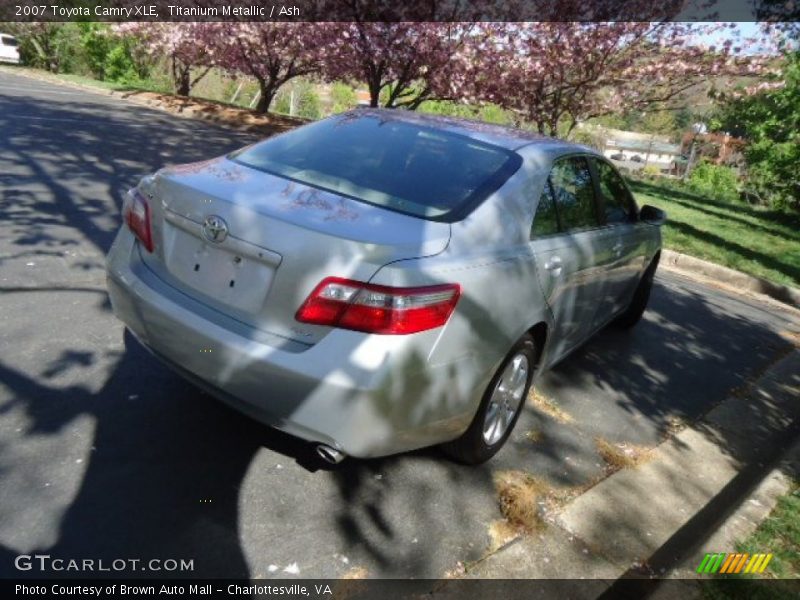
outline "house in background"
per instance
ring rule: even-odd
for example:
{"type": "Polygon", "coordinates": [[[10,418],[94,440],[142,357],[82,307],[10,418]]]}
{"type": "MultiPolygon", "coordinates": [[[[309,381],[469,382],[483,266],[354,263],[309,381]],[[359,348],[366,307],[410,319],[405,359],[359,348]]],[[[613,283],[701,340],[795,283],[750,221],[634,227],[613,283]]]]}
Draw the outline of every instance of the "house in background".
{"type": "Polygon", "coordinates": [[[630,161],[645,164],[654,164],[665,169],[681,157],[681,145],[667,142],[651,141],[639,141],[633,140],[627,141],[607,140],[603,153],[607,157],[619,161],[630,161]]]}
{"type": "Polygon", "coordinates": [[[605,156],[633,170],[637,170],[647,165],[654,165],[663,171],[674,171],[676,163],[680,162],[682,153],[681,145],[670,142],[669,137],[612,129],[603,129],[603,140],[602,151],[605,156]]]}

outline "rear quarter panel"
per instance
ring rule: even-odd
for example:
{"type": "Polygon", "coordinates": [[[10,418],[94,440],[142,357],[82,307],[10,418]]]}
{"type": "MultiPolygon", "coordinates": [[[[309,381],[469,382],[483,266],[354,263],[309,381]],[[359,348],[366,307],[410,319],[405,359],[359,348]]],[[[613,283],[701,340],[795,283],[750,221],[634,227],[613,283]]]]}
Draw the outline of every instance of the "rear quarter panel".
{"type": "Polygon", "coordinates": [[[399,261],[386,265],[379,270],[371,282],[385,285],[410,286],[456,283],[461,286],[461,296],[454,313],[431,347],[418,348],[412,361],[424,366],[438,392],[432,394],[423,389],[418,390],[418,402],[427,403],[429,412],[442,418],[458,418],[462,432],[468,425],[492,376],[512,347],[531,327],[541,322],[552,325],[552,317],[543,299],[537,278],[536,265],[528,238],[533,215],[533,204],[530,200],[541,185],[541,170],[538,163],[527,161],[511,179],[464,220],[453,224],[450,242],[444,252],[432,257],[399,261]]]}

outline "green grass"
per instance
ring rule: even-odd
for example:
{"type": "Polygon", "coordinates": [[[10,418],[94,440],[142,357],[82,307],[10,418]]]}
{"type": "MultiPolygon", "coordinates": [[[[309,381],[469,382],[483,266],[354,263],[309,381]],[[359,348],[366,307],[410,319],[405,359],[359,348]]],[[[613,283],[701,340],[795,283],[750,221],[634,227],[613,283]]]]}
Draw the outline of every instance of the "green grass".
{"type": "Polygon", "coordinates": [[[639,204],[650,204],[666,210],[668,218],[663,231],[665,247],[778,283],[800,288],[800,215],[770,210],[740,202],[728,202],[701,197],[688,191],[682,190],[677,182],[657,182],[631,180],[630,184],[639,204]]]}
{"type": "Polygon", "coordinates": [[[719,575],[714,579],[703,582],[704,596],[710,600],[725,599],[743,599],[754,600],[778,598],[798,598],[798,585],[796,581],[791,583],[773,580],[795,580],[800,578],[800,487],[796,482],[791,492],[780,498],[774,510],[746,540],[736,544],[736,552],[759,553],[772,553],[773,557],[763,574],[753,575],[719,575]]]}
{"type": "Polygon", "coordinates": [[[120,83],[109,81],[102,81],[89,76],[74,74],[61,73],[55,74],[39,69],[35,69],[30,67],[13,65],[2,65],[2,69],[12,73],[16,70],[23,75],[29,74],[41,78],[64,81],[96,88],[100,89],[120,91],[148,91],[162,93],[171,93],[172,90],[165,84],[152,80],[143,81],[133,85],[129,83],[120,83]]]}
{"type": "Polygon", "coordinates": [[[791,492],[780,498],[775,508],[767,519],[761,523],[755,532],[736,547],[737,552],[758,553],[765,553],[770,552],[774,554],[764,574],[776,578],[800,578],[800,485],[795,483],[791,492]]]}
{"type": "Polygon", "coordinates": [[[104,89],[122,91],[148,91],[162,93],[170,93],[171,89],[150,80],[143,81],[135,84],[125,83],[120,83],[109,81],[102,81],[86,76],[71,74],[58,74],[52,76],[61,80],[104,89]]]}

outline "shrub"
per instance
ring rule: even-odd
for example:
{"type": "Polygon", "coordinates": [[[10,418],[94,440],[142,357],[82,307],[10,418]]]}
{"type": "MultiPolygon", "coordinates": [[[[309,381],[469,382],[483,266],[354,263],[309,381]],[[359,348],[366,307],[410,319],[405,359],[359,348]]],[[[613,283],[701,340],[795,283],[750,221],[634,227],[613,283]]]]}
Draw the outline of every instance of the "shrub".
{"type": "Polygon", "coordinates": [[[661,176],[661,169],[657,165],[649,164],[644,166],[641,171],[643,175],[649,178],[652,178],[661,176]]]}
{"type": "Polygon", "coordinates": [[[19,50],[22,62],[27,65],[48,70],[55,73],[62,72],[71,72],[74,68],[77,56],[80,52],[80,32],[76,23],[23,23],[10,30],[19,40],[19,50]]]}
{"type": "Polygon", "coordinates": [[[297,79],[293,81],[290,85],[283,88],[277,93],[272,105],[272,109],[274,112],[292,115],[310,119],[316,119],[321,117],[321,103],[318,95],[313,85],[309,82],[297,79]],[[292,102],[294,106],[292,111],[292,102]]]}
{"type": "Polygon", "coordinates": [[[337,82],[331,85],[331,96],[332,102],[331,113],[338,113],[353,109],[357,104],[357,96],[355,90],[350,86],[341,82],[337,82]]]}
{"type": "Polygon", "coordinates": [[[707,162],[701,162],[691,172],[688,183],[689,188],[696,193],[717,199],[728,201],[738,200],[739,195],[737,174],[733,168],[717,165],[707,162]]]}
{"type": "Polygon", "coordinates": [[[105,74],[106,63],[112,42],[109,36],[108,26],[104,24],[93,22],[81,22],[77,24],[80,31],[81,58],[86,71],[94,77],[101,80],[105,74]]]}
{"type": "Polygon", "coordinates": [[[481,107],[479,111],[479,117],[481,121],[506,125],[512,124],[513,118],[509,112],[495,104],[486,104],[481,107]]]}

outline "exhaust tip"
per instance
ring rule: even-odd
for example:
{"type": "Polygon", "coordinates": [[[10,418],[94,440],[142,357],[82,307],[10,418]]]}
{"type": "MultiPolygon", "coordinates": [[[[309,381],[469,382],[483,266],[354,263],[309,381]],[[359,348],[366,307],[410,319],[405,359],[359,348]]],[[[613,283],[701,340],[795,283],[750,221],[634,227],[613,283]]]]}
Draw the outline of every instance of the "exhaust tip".
{"type": "Polygon", "coordinates": [[[343,452],[324,444],[320,444],[316,446],[317,454],[321,459],[330,464],[338,464],[347,457],[343,452]]]}

